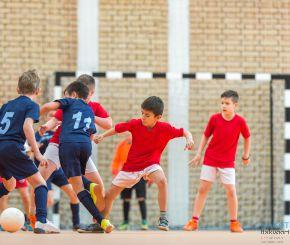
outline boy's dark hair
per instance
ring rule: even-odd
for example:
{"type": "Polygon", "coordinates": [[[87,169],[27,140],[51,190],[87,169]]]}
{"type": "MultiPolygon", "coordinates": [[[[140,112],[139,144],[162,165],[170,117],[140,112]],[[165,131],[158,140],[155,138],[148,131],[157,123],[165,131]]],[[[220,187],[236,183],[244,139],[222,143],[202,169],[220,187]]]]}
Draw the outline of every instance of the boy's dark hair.
{"type": "Polygon", "coordinates": [[[86,85],[87,86],[95,86],[95,81],[94,77],[86,74],[83,74],[79,76],[76,81],[79,82],[80,82],[86,85]]]}
{"type": "Polygon", "coordinates": [[[32,69],[34,70],[29,70],[24,72],[19,78],[18,83],[18,89],[20,94],[34,94],[39,87],[40,81],[40,79],[36,71],[36,70],[32,69]]]}
{"type": "Polygon", "coordinates": [[[65,92],[69,94],[70,95],[74,92],[79,96],[77,97],[83,99],[87,99],[87,98],[89,94],[89,88],[84,84],[80,82],[76,81],[75,81],[71,83],[66,87],[65,92]]]}
{"type": "Polygon", "coordinates": [[[239,96],[237,92],[232,90],[228,90],[226,91],[221,94],[221,98],[231,98],[234,103],[237,103],[239,99],[239,96]]]}
{"type": "Polygon", "coordinates": [[[164,104],[162,100],[162,99],[156,96],[151,96],[144,100],[141,106],[142,109],[150,111],[156,116],[164,114],[163,113],[164,108],[164,104]]]}

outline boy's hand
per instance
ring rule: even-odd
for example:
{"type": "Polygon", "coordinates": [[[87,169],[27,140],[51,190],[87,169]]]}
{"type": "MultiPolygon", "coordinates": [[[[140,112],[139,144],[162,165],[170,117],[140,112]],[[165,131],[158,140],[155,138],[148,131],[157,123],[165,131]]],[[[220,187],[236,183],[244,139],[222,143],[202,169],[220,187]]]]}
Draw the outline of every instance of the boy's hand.
{"type": "Polygon", "coordinates": [[[47,164],[47,160],[41,153],[37,153],[36,155],[35,153],[35,158],[41,163],[38,165],[42,166],[47,167],[48,163],[47,164]]]}
{"type": "Polygon", "coordinates": [[[197,154],[189,163],[190,166],[197,167],[199,164],[200,166],[201,160],[201,155],[199,154],[197,154]]]}
{"type": "Polygon", "coordinates": [[[243,165],[247,166],[248,164],[249,166],[250,160],[250,156],[247,156],[243,155],[242,157],[242,161],[243,165]]]}
{"type": "Polygon", "coordinates": [[[48,129],[47,125],[43,124],[45,125],[41,125],[39,128],[39,132],[40,136],[43,136],[46,132],[48,129]]]}
{"type": "Polygon", "coordinates": [[[101,143],[99,142],[103,141],[104,138],[102,134],[95,136],[94,141],[96,144],[101,143]]]}
{"type": "Polygon", "coordinates": [[[191,139],[186,141],[186,145],[184,149],[185,150],[192,150],[194,146],[194,141],[191,139]]]}

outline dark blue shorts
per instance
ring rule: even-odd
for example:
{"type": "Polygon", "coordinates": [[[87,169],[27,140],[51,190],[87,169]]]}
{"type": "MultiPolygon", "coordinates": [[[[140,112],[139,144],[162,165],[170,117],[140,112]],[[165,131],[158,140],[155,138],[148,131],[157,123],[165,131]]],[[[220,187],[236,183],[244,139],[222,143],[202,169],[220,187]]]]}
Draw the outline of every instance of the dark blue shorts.
{"type": "Polygon", "coordinates": [[[48,190],[52,190],[52,183],[60,188],[62,188],[61,187],[69,184],[67,178],[64,173],[62,169],[62,168],[57,169],[59,170],[54,171],[47,181],[47,184],[48,190]]]}
{"type": "Polygon", "coordinates": [[[18,142],[8,141],[0,141],[0,176],[1,176],[6,179],[11,179],[9,178],[13,177],[17,180],[21,180],[31,176],[36,173],[38,172],[38,170],[36,166],[32,160],[28,157],[22,144],[16,143],[18,142]]]}
{"type": "Polygon", "coordinates": [[[91,155],[92,151],[92,147],[90,141],[89,143],[85,142],[86,143],[80,142],[71,142],[67,143],[61,143],[59,147],[59,154],[61,165],[62,168],[67,178],[79,176],[81,176],[85,174],[86,165],[88,160],[91,155]]]}

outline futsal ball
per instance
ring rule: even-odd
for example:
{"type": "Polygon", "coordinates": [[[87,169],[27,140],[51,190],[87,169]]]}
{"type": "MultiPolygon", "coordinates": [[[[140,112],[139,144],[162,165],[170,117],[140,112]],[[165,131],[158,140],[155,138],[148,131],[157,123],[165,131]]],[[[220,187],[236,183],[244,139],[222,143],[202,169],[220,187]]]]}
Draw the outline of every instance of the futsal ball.
{"type": "Polygon", "coordinates": [[[3,229],[8,232],[15,232],[19,230],[24,226],[25,220],[24,214],[19,209],[15,208],[7,208],[1,213],[0,218],[0,224],[3,229]]]}

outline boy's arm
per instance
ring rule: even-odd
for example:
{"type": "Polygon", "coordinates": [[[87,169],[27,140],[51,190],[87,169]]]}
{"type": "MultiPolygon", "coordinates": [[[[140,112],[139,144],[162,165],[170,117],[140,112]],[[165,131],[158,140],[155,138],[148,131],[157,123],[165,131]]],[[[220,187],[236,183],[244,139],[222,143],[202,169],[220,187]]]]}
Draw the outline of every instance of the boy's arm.
{"type": "Polygon", "coordinates": [[[186,145],[184,150],[192,150],[194,146],[194,143],[192,135],[190,132],[184,129],[184,131],[183,135],[186,139],[186,145]]]}
{"type": "Polygon", "coordinates": [[[201,158],[202,153],[204,149],[208,142],[209,138],[210,137],[206,137],[203,133],[202,138],[196,155],[189,163],[189,165],[198,166],[200,164],[201,158]]]}
{"type": "Polygon", "coordinates": [[[55,117],[52,117],[51,119],[44,124],[40,126],[39,131],[39,133],[42,137],[45,133],[46,132],[52,130],[57,126],[61,124],[60,123],[55,117]]]}
{"type": "Polygon", "coordinates": [[[114,135],[118,133],[116,132],[114,127],[106,131],[102,134],[97,135],[94,139],[94,142],[97,144],[101,142],[105,137],[113,136],[114,135]]]}
{"type": "Polygon", "coordinates": [[[249,136],[248,138],[244,139],[244,151],[242,156],[242,160],[244,165],[248,165],[250,162],[250,154],[251,140],[249,136]]]}
{"type": "Polygon", "coordinates": [[[111,128],[112,126],[112,118],[110,117],[104,118],[96,116],[94,118],[95,125],[96,124],[103,129],[107,130],[111,128]]]}
{"type": "Polygon", "coordinates": [[[34,134],[33,124],[34,122],[32,118],[26,118],[23,125],[23,130],[27,140],[37,160],[39,160],[39,161],[42,166],[47,164],[47,162],[45,158],[42,155],[39,150],[38,145],[35,138],[35,132],[34,134]]]}
{"type": "Polygon", "coordinates": [[[47,103],[42,106],[41,105],[40,114],[41,115],[45,114],[52,110],[57,110],[60,106],[61,104],[58,102],[50,102],[48,103],[47,103]]]}

